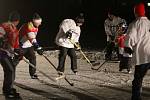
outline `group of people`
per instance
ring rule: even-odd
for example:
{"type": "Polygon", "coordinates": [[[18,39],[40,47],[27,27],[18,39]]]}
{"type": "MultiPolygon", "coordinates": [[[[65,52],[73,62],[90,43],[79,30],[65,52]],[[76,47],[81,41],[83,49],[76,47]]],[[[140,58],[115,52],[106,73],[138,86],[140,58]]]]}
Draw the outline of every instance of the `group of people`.
{"type": "MultiPolygon", "coordinates": [[[[150,22],[145,15],[145,7],[143,3],[135,5],[134,12],[136,18],[128,27],[125,20],[121,18],[116,16],[111,12],[108,13],[108,18],[106,19],[104,24],[107,37],[106,60],[111,60],[113,50],[116,50],[119,60],[120,60],[119,71],[122,71],[125,67],[129,73],[130,72],[131,66],[131,60],[132,56],[135,57],[135,67],[134,78],[132,84],[132,100],[141,100],[141,94],[142,84],[143,78],[147,71],[150,67],[150,45],[149,47],[150,41],[150,22]]],[[[0,62],[3,68],[4,74],[3,89],[3,93],[6,97],[11,98],[15,98],[19,97],[19,94],[13,86],[15,78],[15,73],[16,67],[19,62],[23,56],[27,58],[35,67],[35,68],[29,65],[29,73],[32,79],[37,79],[38,77],[36,70],[36,61],[35,50],[40,55],[42,55],[44,51],[37,41],[36,38],[38,31],[38,27],[42,24],[42,19],[39,14],[35,13],[30,21],[22,25],[18,31],[17,26],[20,21],[20,15],[16,12],[12,12],[9,17],[8,21],[0,24],[0,62]]],[[[66,19],[62,21],[59,27],[59,31],[56,36],[55,42],[59,47],[60,51],[59,56],[59,61],[57,71],[59,75],[63,75],[65,68],[65,60],[67,55],[69,55],[71,59],[71,69],[76,75],[78,71],[77,66],[77,59],[75,51],[77,49],[81,49],[79,43],[79,39],[81,31],[80,26],[82,26],[84,22],[83,14],[82,14],[74,19],[66,19]]]]}
{"type": "MultiPolygon", "coordinates": [[[[10,13],[8,21],[0,24],[0,62],[2,66],[4,73],[4,77],[3,86],[2,90],[4,95],[8,98],[20,98],[19,94],[13,86],[15,79],[15,75],[16,67],[19,62],[22,58],[23,56],[27,58],[29,61],[31,63],[36,66],[36,57],[34,51],[36,50],[38,54],[42,55],[43,50],[42,49],[39,45],[36,39],[37,31],[38,33],[38,28],[42,21],[42,19],[37,13],[33,14],[33,15],[32,19],[28,22],[22,25],[20,29],[18,31],[17,26],[20,21],[20,16],[18,12],[14,11],[15,12],[10,13]]],[[[29,72],[32,79],[37,79],[38,77],[36,73],[36,69],[30,66],[29,67],[29,72]]]]}
{"type": "MultiPolygon", "coordinates": [[[[42,19],[39,14],[35,13],[33,15],[31,19],[31,20],[26,23],[23,24],[18,31],[17,27],[20,21],[20,15],[18,12],[14,11],[15,12],[10,13],[8,21],[0,24],[0,62],[2,66],[4,73],[4,78],[2,91],[6,98],[20,98],[19,94],[13,86],[15,79],[16,67],[20,61],[24,57],[29,60],[29,69],[29,73],[31,77],[31,79],[38,79],[38,76],[36,72],[36,59],[35,50],[39,55],[43,55],[44,50],[43,49],[38,43],[37,39],[36,38],[38,32],[38,28],[41,24],[42,23],[42,19]],[[33,65],[35,66],[33,68],[32,64],[33,65]]],[[[79,47],[79,39],[81,31],[80,28],[84,22],[83,14],[79,15],[81,16],[77,16],[74,20],[72,19],[66,19],[61,23],[59,27],[60,27],[59,31],[56,37],[56,44],[58,45],[60,49],[59,60],[59,64],[57,70],[58,74],[61,75],[64,73],[64,67],[65,61],[67,54],[70,56],[71,60],[71,68],[72,70],[76,75],[77,71],[77,61],[76,56],[74,43],[78,44],[79,47]]],[[[80,48],[76,46],[76,49],[80,49],[80,48]]]]}
{"type": "Polygon", "coordinates": [[[136,4],[134,8],[134,14],[136,19],[130,23],[126,31],[124,28],[126,25],[121,24],[126,22],[122,19],[121,18],[116,16],[112,13],[108,13],[108,17],[105,21],[105,25],[104,23],[108,43],[106,51],[106,60],[111,60],[113,50],[116,50],[119,60],[120,60],[119,71],[121,71],[125,68],[129,73],[131,66],[131,58],[132,58],[135,65],[134,78],[132,82],[132,100],[142,100],[141,94],[142,90],[142,82],[144,77],[146,73],[150,67],[150,43],[150,21],[146,16],[145,8],[145,4],[143,3],[138,3],[140,4],[136,4]],[[120,30],[120,24],[123,25],[120,30]],[[117,46],[117,50],[116,48],[117,46]]]}
{"type": "Polygon", "coordinates": [[[131,60],[132,54],[125,53],[124,50],[124,46],[125,48],[124,44],[127,31],[127,27],[128,28],[126,20],[121,18],[116,15],[116,12],[112,11],[109,11],[108,14],[108,18],[105,20],[104,25],[105,31],[107,38],[107,42],[105,58],[107,60],[116,60],[120,61],[119,70],[120,71],[124,70],[122,69],[127,69],[128,72],[131,73],[130,68],[131,70],[131,60]]]}

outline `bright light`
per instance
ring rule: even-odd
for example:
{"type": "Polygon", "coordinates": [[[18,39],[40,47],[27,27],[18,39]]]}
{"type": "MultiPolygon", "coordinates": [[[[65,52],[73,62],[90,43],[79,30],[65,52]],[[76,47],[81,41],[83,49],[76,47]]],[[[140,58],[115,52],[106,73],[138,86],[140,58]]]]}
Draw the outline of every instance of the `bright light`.
{"type": "Polygon", "coordinates": [[[150,3],[147,3],[148,6],[150,6],[150,3]]]}

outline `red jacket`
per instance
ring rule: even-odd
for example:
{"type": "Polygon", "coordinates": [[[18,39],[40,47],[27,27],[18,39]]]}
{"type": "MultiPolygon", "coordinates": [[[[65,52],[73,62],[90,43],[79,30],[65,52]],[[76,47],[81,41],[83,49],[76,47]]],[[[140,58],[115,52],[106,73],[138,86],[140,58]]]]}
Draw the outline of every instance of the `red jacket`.
{"type": "Polygon", "coordinates": [[[126,35],[124,34],[123,34],[119,36],[118,35],[117,40],[118,45],[120,48],[124,48],[126,46],[124,44],[126,35]]]}
{"type": "Polygon", "coordinates": [[[10,22],[6,22],[1,24],[0,25],[0,36],[3,37],[4,37],[4,47],[2,48],[6,49],[4,48],[9,49],[10,47],[16,49],[14,48],[19,48],[19,34],[18,30],[14,24],[10,22]]]}
{"type": "MultiPolygon", "coordinates": [[[[20,33],[21,38],[27,38],[32,43],[32,40],[36,38],[30,37],[30,35],[27,33],[34,32],[34,33],[37,33],[38,32],[38,28],[37,28],[33,26],[32,22],[26,23],[24,25],[22,25],[22,27],[20,28],[19,33],[20,33]]],[[[36,35],[36,34],[35,35],[36,35]]],[[[36,37],[36,36],[35,36],[36,37]]]]}

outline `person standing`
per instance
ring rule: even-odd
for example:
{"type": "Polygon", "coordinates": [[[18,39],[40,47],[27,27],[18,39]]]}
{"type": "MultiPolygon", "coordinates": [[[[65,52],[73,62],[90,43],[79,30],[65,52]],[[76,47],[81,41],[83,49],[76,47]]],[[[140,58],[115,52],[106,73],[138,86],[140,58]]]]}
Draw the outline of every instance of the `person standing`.
{"type": "Polygon", "coordinates": [[[125,41],[125,52],[132,54],[133,52],[133,56],[135,59],[135,64],[134,78],[132,82],[132,100],[142,100],[141,94],[142,90],[142,85],[143,79],[148,70],[149,68],[150,70],[150,21],[145,15],[145,7],[144,3],[138,3],[140,4],[136,4],[134,8],[134,13],[136,18],[129,26],[127,33],[127,37],[125,41]]]}
{"type": "Polygon", "coordinates": [[[75,51],[75,45],[71,42],[73,42],[79,45],[79,39],[81,31],[80,26],[84,23],[84,19],[82,15],[81,15],[77,17],[76,18],[75,20],[71,19],[64,19],[61,23],[59,27],[59,32],[58,32],[56,37],[56,41],[55,41],[57,45],[58,45],[60,49],[59,58],[59,62],[57,70],[59,75],[65,74],[64,73],[65,68],[64,68],[66,56],[69,55],[71,59],[71,67],[72,71],[76,74],[78,72],[77,67],[77,59],[75,51]]]}
{"type": "MultiPolygon", "coordinates": [[[[22,25],[19,31],[20,37],[20,43],[22,50],[23,48],[24,57],[26,57],[29,61],[32,64],[36,67],[36,57],[35,52],[36,50],[38,54],[41,55],[42,55],[43,51],[42,47],[40,47],[36,39],[37,34],[38,32],[38,28],[41,24],[42,22],[42,18],[38,15],[40,14],[34,13],[31,21],[29,21],[29,22],[22,25]]],[[[31,79],[38,79],[38,76],[36,72],[36,69],[29,65],[29,73],[31,77],[31,79]]]]}
{"type": "Polygon", "coordinates": [[[132,63],[132,54],[126,53],[124,51],[124,45],[126,36],[126,32],[124,33],[119,34],[119,37],[118,35],[117,40],[119,48],[119,61],[120,59],[119,67],[119,71],[121,72],[124,70],[122,69],[127,69],[127,72],[130,73],[131,73],[132,63]]]}
{"type": "Polygon", "coordinates": [[[14,11],[15,12],[10,13],[9,17],[9,21],[0,24],[0,62],[3,68],[4,74],[4,78],[2,90],[6,98],[18,98],[20,97],[16,90],[13,86],[14,85],[16,68],[17,65],[22,58],[22,52],[20,48],[19,47],[19,35],[17,27],[18,23],[19,25],[20,20],[20,16],[18,12],[14,11]],[[13,53],[17,53],[17,55],[15,54],[13,53]]]}
{"type": "Polygon", "coordinates": [[[123,19],[115,15],[114,12],[110,11],[108,13],[108,18],[105,20],[104,25],[105,31],[107,38],[107,43],[106,52],[105,59],[108,60],[112,60],[112,53],[114,50],[117,54],[118,59],[119,57],[119,51],[116,43],[116,39],[118,35],[118,31],[119,29],[123,24],[126,25],[126,21],[123,19]]]}

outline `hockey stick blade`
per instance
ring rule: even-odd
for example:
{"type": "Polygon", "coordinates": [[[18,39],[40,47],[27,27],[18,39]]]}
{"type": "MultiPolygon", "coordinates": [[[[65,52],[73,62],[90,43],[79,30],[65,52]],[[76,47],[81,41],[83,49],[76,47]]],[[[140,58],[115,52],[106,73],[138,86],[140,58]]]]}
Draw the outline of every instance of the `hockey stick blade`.
{"type": "Polygon", "coordinates": [[[55,78],[56,80],[56,81],[66,77],[65,75],[61,75],[61,76],[55,78]]]}
{"type": "MultiPolygon", "coordinates": [[[[58,73],[56,66],[48,59],[46,55],[43,54],[43,56],[53,67],[57,72],[58,73]]],[[[64,78],[67,83],[71,86],[74,86],[74,84],[69,81],[66,77],[66,75],[64,78]]]]}

